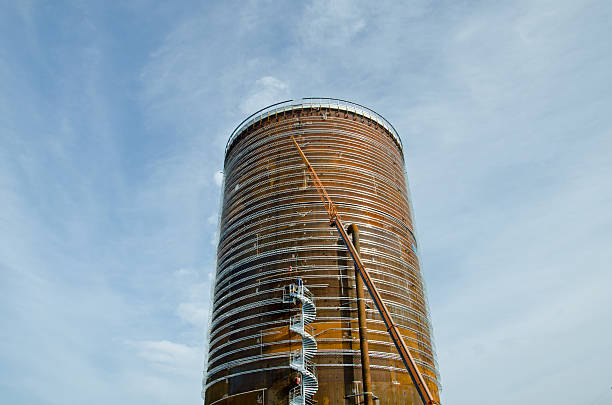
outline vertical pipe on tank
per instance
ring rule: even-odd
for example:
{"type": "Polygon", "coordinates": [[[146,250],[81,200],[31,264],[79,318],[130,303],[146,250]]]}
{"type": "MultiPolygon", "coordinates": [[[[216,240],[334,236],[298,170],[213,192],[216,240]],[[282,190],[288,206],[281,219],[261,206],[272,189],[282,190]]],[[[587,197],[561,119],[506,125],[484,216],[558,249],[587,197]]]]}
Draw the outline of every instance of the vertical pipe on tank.
{"type": "MultiPolygon", "coordinates": [[[[364,285],[357,266],[355,267],[356,294],[357,298],[358,318],[362,372],[364,392],[364,405],[373,405],[372,392],[372,388],[369,357],[368,352],[368,343],[364,291],[364,285]]],[[[360,249],[359,238],[359,230],[356,224],[352,224],[348,226],[347,233],[351,234],[353,245],[358,253],[360,249]]]]}

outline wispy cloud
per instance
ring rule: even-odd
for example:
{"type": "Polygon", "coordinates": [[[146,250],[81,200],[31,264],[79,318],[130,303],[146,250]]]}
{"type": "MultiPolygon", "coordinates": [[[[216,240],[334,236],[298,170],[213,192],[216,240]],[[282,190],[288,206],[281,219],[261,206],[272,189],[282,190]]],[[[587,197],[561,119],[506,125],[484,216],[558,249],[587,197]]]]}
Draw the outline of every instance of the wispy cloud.
{"type": "Polygon", "coordinates": [[[364,29],[372,11],[376,9],[376,7],[368,5],[366,1],[359,4],[349,1],[313,1],[308,4],[302,16],[298,32],[299,38],[308,46],[318,47],[321,46],[326,47],[331,46],[336,47],[348,45],[352,41],[357,42],[361,40],[358,36],[364,29]]]}
{"type": "Polygon", "coordinates": [[[288,98],[289,88],[287,84],[277,78],[270,76],[265,76],[256,80],[246,99],[242,102],[240,107],[244,114],[249,115],[258,110],[269,105],[277,102],[286,100],[288,98]]]}
{"type": "Polygon", "coordinates": [[[224,175],[222,171],[216,171],[214,174],[214,179],[215,183],[217,186],[221,186],[222,184],[224,175]]]}
{"type": "Polygon", "coordinates": [[[129,345],[135,347],[138,351],[139,356],[148,362],[154,367],[166,372],[166,371],[183,375],[197,375],[203,367],[202,363],[203,355],[203,351],[201,347],[190,347],[185,345],[164,340],[160,341],[150,341],[128,342],[129,345]]]}

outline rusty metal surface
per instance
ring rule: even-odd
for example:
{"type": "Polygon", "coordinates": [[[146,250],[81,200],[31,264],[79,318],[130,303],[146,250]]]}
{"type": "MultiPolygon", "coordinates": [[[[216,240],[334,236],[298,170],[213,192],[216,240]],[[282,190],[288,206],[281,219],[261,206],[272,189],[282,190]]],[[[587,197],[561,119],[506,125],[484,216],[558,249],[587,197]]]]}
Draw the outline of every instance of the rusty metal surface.
{"type": "MultiPolygon", "coordinates": [[[[287,393],[292,387],[294,374],[289,368],[289,352],[300,348],[300,339],[288,331],[288,318],[296,312],[296,307],[282,303],[282,288],[300,276],[316,296],[317,320],[313,325],[319,348],[315,361],[319,378],[318,404],[355,404],[358,397],[346,397],[363,391],[353,264],[335,230],[330,228],[326,212],[290,139],[291,134],[298,140],[346,222],[360,227],[361,256],[401,331],[434,397],[438,396],[437,375],[421,275],[419,270],[400,148],[387,129],[375,121],[346,110],[319,107],[295,109],[252,123],[237,134],[226,154],[224,192],[208,366],[205,382],[206,404],[210,405],[226,397],[259,389],[265,389],[265,404],[287,404],[287,393]]],[[[420,400],[376,310],[366,295],[372,388],[381,404],[419,404],[420,400]]]]}

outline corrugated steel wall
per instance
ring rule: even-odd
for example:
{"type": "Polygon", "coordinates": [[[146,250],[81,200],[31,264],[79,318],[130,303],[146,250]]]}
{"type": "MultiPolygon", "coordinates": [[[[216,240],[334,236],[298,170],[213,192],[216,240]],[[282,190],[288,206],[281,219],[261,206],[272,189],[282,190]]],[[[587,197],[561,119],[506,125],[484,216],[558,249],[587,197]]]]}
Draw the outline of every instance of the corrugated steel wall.
{"type": "MultiPolygon", "coordinates": [[[[224,191],[213,314],[210,335],[209,361],[205,384],[205,405],[238,403],[287,404],[295,373],[289,369],[289,353],[300,348],[300,337],[289,332],[288,321],[300,308],[282,302],[282,288],[300,277],[316,297],[317,319],[313,325],[319,349],[315,359],[319,381],[317,404],[357,404],[357,397],[349,397],[362,391],[353,265],[335,229],[331,228],[323,206],[289,135],[295,136],[339,209],[345,224],[356,223],[360,228],[362,258],[406,340],[434,395],[438,397],[437,376],[423,285],[416,254],[401,146],[388,129],[349,104],[333,106],[294,105],[271,114],[261,114],[233,136],[226,152],[224,191]]],[[[420,400],[373,304],[369,302],[367,311],[373,391],[382,404],[420,404],[420,400]]]]}

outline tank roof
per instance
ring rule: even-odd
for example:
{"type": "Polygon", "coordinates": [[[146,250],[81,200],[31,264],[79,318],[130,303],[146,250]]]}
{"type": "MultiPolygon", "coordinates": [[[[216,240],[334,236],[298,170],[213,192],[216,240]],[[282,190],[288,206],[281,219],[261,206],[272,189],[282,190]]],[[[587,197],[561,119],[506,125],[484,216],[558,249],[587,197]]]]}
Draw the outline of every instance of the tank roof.
{"type": "Polygon", "coordinates": [[[402,152],[403,152],[403,146],[399,135],[391,123],[378,113],[369,108],[359,104],[345,100],[332,98],[316,98],[308,97],[296,100],[288,100],[273,104],[263,108],[257,111],[245,119],[234,129],[226,145],[225,152],[226,156],[234,143],[241,133],[254,123],[275,114],[307,108],[322,108],[346,111],[359,115],[376,122],[388,131],[402,152]]]}

